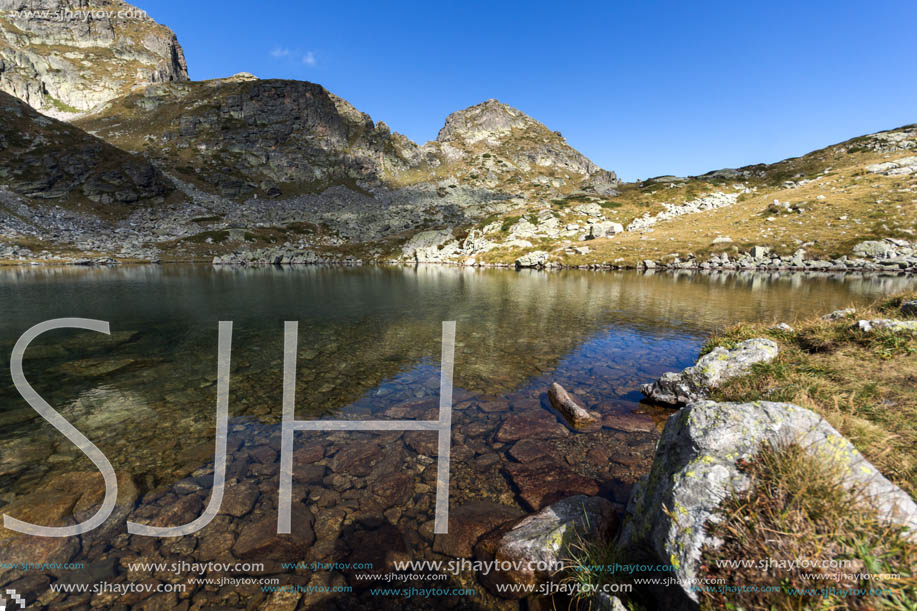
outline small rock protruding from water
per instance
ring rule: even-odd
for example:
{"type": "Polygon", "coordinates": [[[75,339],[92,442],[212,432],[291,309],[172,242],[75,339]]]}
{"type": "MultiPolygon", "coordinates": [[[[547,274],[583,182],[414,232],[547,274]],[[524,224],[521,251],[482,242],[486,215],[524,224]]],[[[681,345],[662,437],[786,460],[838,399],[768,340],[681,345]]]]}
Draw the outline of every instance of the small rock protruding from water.
{"type": "Polygon", "coordinates": [[[563,416],[574,429],[584,429],[593,425],[598,420],[594,416],[572,398],[566,390],[558,383],[554,381],[548,391],[548,396],[553,408],[563,415],[563,416]]]}

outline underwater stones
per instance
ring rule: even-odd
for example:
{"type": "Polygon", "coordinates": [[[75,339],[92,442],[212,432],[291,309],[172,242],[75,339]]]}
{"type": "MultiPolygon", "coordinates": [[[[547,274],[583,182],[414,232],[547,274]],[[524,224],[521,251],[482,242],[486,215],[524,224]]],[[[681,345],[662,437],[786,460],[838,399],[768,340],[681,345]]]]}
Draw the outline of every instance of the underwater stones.
{"type": "Polygon", "coordinates": [[[714,389],[727,380],[748,373],[754,364],[773,360],[778,355],[778,346],[773,340],[760,338],[753,338],[742,342],[732,349],[718,347],[700,358],[694,366],[686,368],[680,373],[666,372],[655,383],[643,385],[641,391],[650,399],[657,402],[677,405],[699,400],[704,398],[714,389]]]}
{"type": "Polygon", "coordinates": [[[385,574],[394,572],[394,562],[410,561],[409,549],[403,533],[395,526],[387,522],[372,530],[357,529],[345,538],[345,542],[352,550],[346,561],[352,566],[360,565],[373,567],[369,569],[351,569],[345,570],[349,584],[355,588],[366,588],[384,579],[385,574]]]}
{"type": "Polygon", "coordinates": [[[509,451],[510,456],[521,463],[526,463],[535,461],[549,454],[550,448],[543,441],[534,439],[521,439],[512,446],[509,451]]]}
{"type": "Polygon", "coordinates": [[[277,518],[275,512],[271,512],[255,521],[243,523],[239,530],[239,535],[232,548],[233,555],[242,560],[250,559],[259,561],[266,560],[298,562],[306,554],[316,538],[313,529],[315,518],[305,506],[293,502],[291,509],[291,534],[277,534],[277,518]]]}
{"type": "Polygon", "coordinates": [[[29,572],[5,567],[20,564],[66,563],[71,560],[80,549],[79,539],[75,537],[38,537],[26,535],[19,535],[0,539],[0,556],[6,565],[0,567],[0,575],[6,580],[14,576],[18,577],[29,572]]]}
{"type": "Polygon", "coordinates": [[[498,442],[511,442],[526,438],[543,439],[568,436],[568,430],[560,424],[552,414],[543,410],[533,410],[524,412],[513,413],[508,416],[497,433],[496,438],[498,442]]]}
{"type": "Polygon", "coordinates": [[[293,463],[294,467],[315,463],[325,457],[325,448],[321,445],[313,443],[307,443],[298,448],[294,449],[293,456],[293,463]]]}
{"type": "Polygon", "coordinates": [[[529,463],[509,463],[503,467],[514,486],[518,489],[520,501],[531,510],[537,511],[549,504],[569,496],[580,494],[593,495],[598,494],[599,488],[595,480],[578,474],[548,458],[529,463]]]}
{"type": "Polygon", "coordinates": [[[384,508],[395,506],[400,506],[406,504],[413,494],[415,482],[415,478],[403,473],[392,475],[383,475],[374,483],[370,487],[370,492],[378,498],[384,508]]]}
{"type": "MultiPolygon", "coordinates": [[[[508,583],[534,586],[552,580],[560,574],[557,569],[575,553],[575,547],[585,541],[605,540],[613,536],[617,525],[617,517],[612,503],[600,497],[578,495],[561,500],[522,520],[502,536],[497,545],[495,559],[499,562],[508,562],[513,568],[507,571],[496,571],[491,574],[494,578],[508,583]]],[[[503,592],[502,597],[522,598],[523,592],[509,594],[503,592]]]]}
{"type": "Polygon", "coordinates": [[[574,400],[564,388],[558,383],[554,382],[548,390],[548,397],[554,409],[561,413],[571,426],[575,429],[584,429],[589,427],[597,421],[597,418],[574,400]]]}
{"type": "Polygon", "coordinates": [[[521,518],[524,514],[517,508],[485,500],[480,500],[460,505],[450,510],[448,534],[438,534],[434,536],[434,551],[458,558],[471,558],[474,546],[481,537],[505,523],[521,518]]]}
{"type": "Polygon", "coordinates": [[[344,472],[353,476],[364,477],[372,471],[372,467],[378,462],[382,455],[382,447],[375,442],[355,441],[342,445],[333,458],[331,465],[332,470],[336,472],[344,472]]]}
{"type": "Polygon", "coordinates": [[[655,425],[652,419],[648,415],[630,412],[619,414],[608,414],[603,417],[602,425],[607,428],[614,429],[626,432],[650,432],[655,429],[655,425]]]}
{"type": "Polygon", "coordinates": [[[253,484],[249,482],[236,482],[227,484],[221,507],[221,512],[235,517],[242,517],[248,514],[252,509],[259,496],[258,488],[253,484]]]}
{"type": "MultiPolygon", "coordinates": [[[[792,404],[767,402],[729,403],[701,401],[689,405],[668,419],[649,474],[638,482],[629,501],[618,545],[627,553],[637,554],[649,549],[657,562],[676,566],[672,576],[688,584],[696,575],[703,545],[715,547],[720,543],[706,533],[705,523],[718,519],[717,508],[732,490],[743,491],[750,485],[748,477],[738,469],[738,461],[751,459],[767,444],[779,446],[795,442],[820,459],[837,465],[844,474],[846,486],[856,487],[882,520],[907,527],[917,539],[917,506],[908,494],[890,482],[842,436],[822,418],[813,412],[792,404]]],[[[697,602],[696,593],[684,587],[683,598],[697,602]]]]}
{"type": "Polygon", "coordinates": [[[420,455],[434,457],[438,455],[438,434],[434,431],[409,431],[404,434],[404,439],[405,445],[420,455]]]}

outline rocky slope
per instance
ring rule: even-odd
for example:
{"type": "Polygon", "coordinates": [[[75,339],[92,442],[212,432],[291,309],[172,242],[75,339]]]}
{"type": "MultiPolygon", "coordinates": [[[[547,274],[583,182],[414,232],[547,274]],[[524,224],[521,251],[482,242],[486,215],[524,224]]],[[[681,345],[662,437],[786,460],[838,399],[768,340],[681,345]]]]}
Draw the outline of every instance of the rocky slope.
{"type": "Polygon", "coordinates": [[[10,95],[0,92],[0,172],[0,186],[10,193],[28,198],[68,204],[104,216],[111,216],[130,208],[161,205],[175,189],[169,180],[147,160],[120,150],[66,123],[44,116],[10,95]]]}
{"type": "Polygon", "coordinates": [[[137,85],[189,79],[182,49],[172,31],[148,18],[143,11],[119,0],[0,0],[0,90],[11,94],[46,114],[60,118],[68,118],[89,110],[108,100],[126,94],[137,85]]]}

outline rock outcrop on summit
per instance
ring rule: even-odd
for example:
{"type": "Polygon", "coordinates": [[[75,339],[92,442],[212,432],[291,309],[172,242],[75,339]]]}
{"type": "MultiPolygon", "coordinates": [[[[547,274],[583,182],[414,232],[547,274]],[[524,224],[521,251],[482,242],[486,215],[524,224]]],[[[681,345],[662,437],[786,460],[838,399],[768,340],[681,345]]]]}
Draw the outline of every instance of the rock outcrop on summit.
{"type": "Polygon", "coordinates": [[[118,0],[0,0],[0,90],[9,93],[45,114],[59,118],[69,118],[92,109],[104,102],[127,93],[136,86],[159,82],[189,80],[183,51],[172,31],[150,19],[143,10],[118,0]]]}
{"type": "Polygon", "coordinates": [[[493,98],[482,103],[454,113],[448,116],[435,141],[425,144],[423,150],[428,154],[428,163],[435,168],[441,164],[451,169],[451,174],[466,181],[474,181],[491,188],[499,187],[512,189],[511,185],[527,184],[545,192],[566,187],[575,187],[602,195],[613,194],[618,181],[615,173],[600,168],[583,155],[568,145],[560,132],[553,131],[524,113],[493,98]]]}

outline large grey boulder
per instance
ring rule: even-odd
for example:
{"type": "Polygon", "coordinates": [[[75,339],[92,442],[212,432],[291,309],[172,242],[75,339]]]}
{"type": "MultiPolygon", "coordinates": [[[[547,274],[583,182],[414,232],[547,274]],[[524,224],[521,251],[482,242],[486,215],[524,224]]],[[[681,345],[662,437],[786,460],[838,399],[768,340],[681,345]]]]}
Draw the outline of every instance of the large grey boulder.
{"type": "Polygon", "coordinates": [[[535,251],[521,256],[515,262],[516,268],[526,268],[543,267],[547,261],[549,257],[548,253],[543,251],[535,251]]]}
{"type": "MultiPolygon", "coordinates": [[[[859,496],[870,504],[883,521],[908,527],[912,536],[917,534],[917,507],[908,494],[890,482],[826,421],[812,411],[787,403],[759,402],[738,404],[703,401],[689,405],[670,418],[660,439],[651,472],[638,482],[631,496],[618,544],[627,550],[649,550],[657,562],[675,566],[672,576],[686,581],[696,577],[703,545],[715,547],[720,543],[707,534],[705,524],[718,521],[717,507],[733,491],[746,490],[751,482],[737,467],[737,461],[751,459],[767,444],[778,446],[797,443],[823,461],[837,465],[844,475],[846,485],[859,491],[859,496]]],[[[696,602],[696,594],[685,588],[682,595],[696,602]]]]}
{"type": "Polygon", "coordinates": [[[779,350],[777,344],[772,340],[761,338],[753,338],[742,342],[732,349],[718,347],[699,359],[694,366],[686,368],[680,373],[670,372],[664,373],[655,383],[642,385],[642,393],[655,402],[679,405],[706,398],[711,391],[727,380],[748,373],[755,363],[768,362],[776,358],[779,350]]]}
{"type": "Polygon", "coordinates": [[[624,231],[624,227],[619,223],[608,221],[600,221],[589,224],[586,239],[594,239],[613,236],[624,231]]]}
{"type": "MultiPolygon", "coordinates": [[[[503,535],[498,544],[494,558],[499,563],[507,563],[508,570],[498,571],[496,577],[506,583],[535,585],[549,581],[557,576],[558,569],[578,553],[577,546],[583,543],[609,539],[614,536],[617,525],[617,515],[611,502],[603,498],[580,495],[575,495],[559,501],[524,519],[503,535]]],[[[504,592],[503,595],[522,597],[524,592],[513,594],[504,592]]]]}

